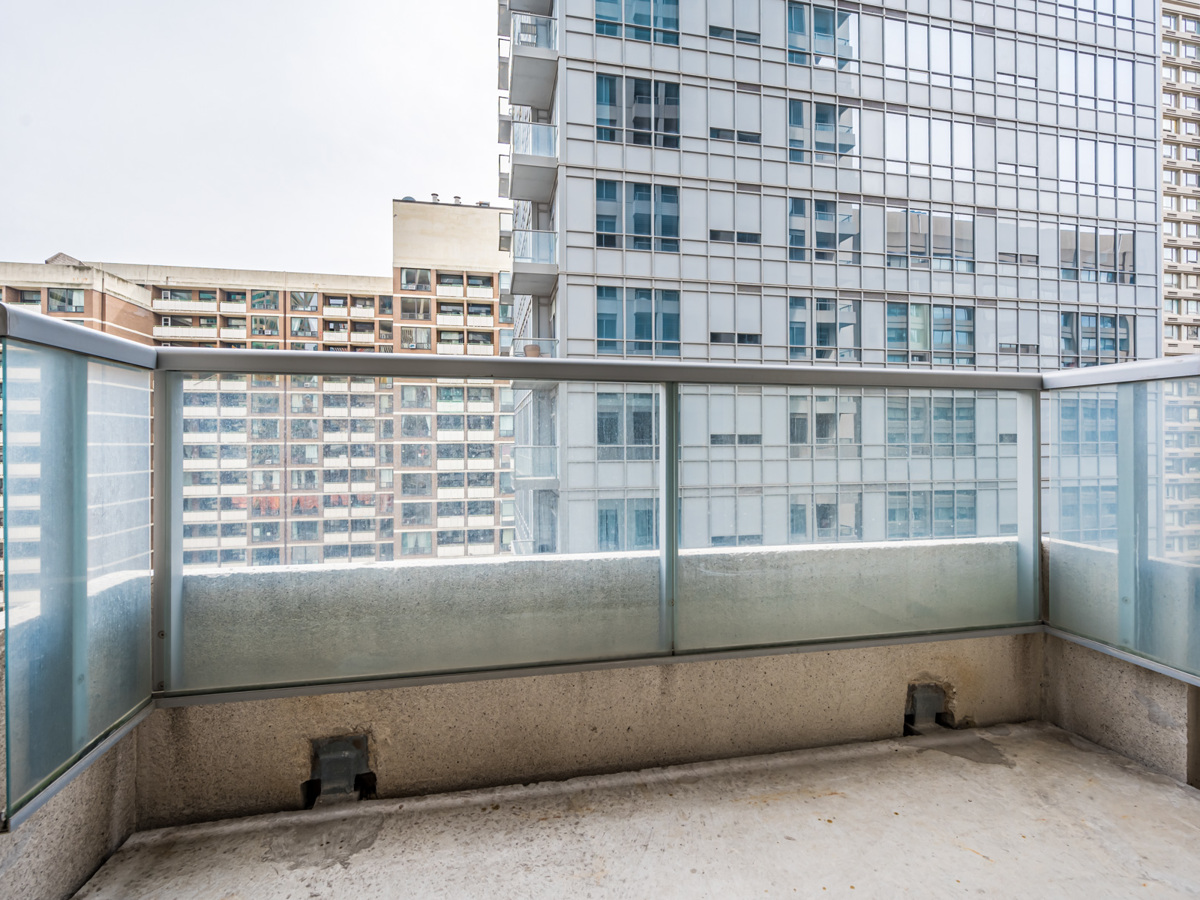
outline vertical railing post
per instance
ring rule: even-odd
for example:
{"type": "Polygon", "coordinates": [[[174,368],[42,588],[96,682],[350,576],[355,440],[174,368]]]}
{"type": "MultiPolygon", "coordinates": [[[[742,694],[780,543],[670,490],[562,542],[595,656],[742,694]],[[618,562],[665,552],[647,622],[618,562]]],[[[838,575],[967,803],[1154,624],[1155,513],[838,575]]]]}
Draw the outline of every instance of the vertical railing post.
{"type": "Polygon", "coordinates": [[[1145,650],[1138,639],[1148,630],[1147,611],[1139,609],[1139,590],[1143,559],[1147,552],[1148,477],[1147,454],[1147,388],[1143,383],[1123,383],[1118,386],[1117,408],[1118,424],[1118,624],[1117,639],[1120,646],[1145,650]]]}
{"type": "Polygon", "coordinates": [[[89,665],[88,526],[89,511],[88,468],[88,422],[89,362],[86,357],[70,353],[66,362],[69,373],[69,407],[65,412],[71,429],[69,450],[70,490],[73,512],[70,523],[71,568],[69,573],[71,598],[72,717],[71,731],[72,751],[86,745],[90,734],[90,669],[89,665]]]}
{"type": "Polygon", "coordinates": [[[180,442],[182,438],[182,377],[179,373],[159,371],[154,374],[152,448],[152,618],[153,626],[152,685],[155,693],[180,684],[182,674],[180,609],[182,556],[181,534],[176,526],[182,521],[182,483],[180,442]]]}
{"type": "Polygon", "coordinates": [[[679,384],[672,382],[662,383],[663,393],[660,436],[659,525],[660,570],[659,635],[659,649],[663,652],[675,653],[676,613],[675,599],[679,536],[679,500],[678,481],[679,459],[679,384]]]}
{"type": "Polygon", "coordinates": [[[1018,391],[1017,396],[1017,459],[1018,463],[1017,492],[1017,567],[1019,608],[1023,619],[1033,621],[1041,617],[1040,547],[1041,535],[1040,495],[1041,485],[1041,394],[1035,391],[1018,391]]]}

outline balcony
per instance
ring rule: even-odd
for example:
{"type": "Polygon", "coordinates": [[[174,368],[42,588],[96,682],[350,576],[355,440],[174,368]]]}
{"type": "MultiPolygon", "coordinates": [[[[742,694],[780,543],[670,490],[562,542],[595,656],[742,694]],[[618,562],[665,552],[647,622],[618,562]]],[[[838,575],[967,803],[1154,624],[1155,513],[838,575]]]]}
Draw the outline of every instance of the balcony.
{"type": "Polygon", "coordinates": [[[508,7],[512,13],[527,13],[539,16],[550,16],[552,8],[552,0],[509,0],[508,7]]]}
{"type": "Polygon", "coordinates": [[[373,332],[350,332],[350,342],[358,344],[374,344],[375,340],[375,336],[373,332]]]}
{"type": "Polygon", "coordinates": [[[152,307],[155,312],[161,313],[190,315],[194,314],[201,315],[214,315],[217,311],[217,303],[210,301],[185,301],[160,298],[153,298],[152,307]]]}
{"type": "Polygon", "coordinates": [[[154,326],[153,335],[156,339],[167,340],[214,341],[218,340],[218,330],[217,326],[207,327],[167,326],[154,326]]]}
{"type": "Polygon", "coordinates": [[[353,319],[375,319],[375,309],[372,307],[367,307],[351,306],[349,309],[349,316],[353,319]]]}
{"type": "Polygon", "coordinates": [[[552,358],[557,356],[557,343],[556,339],[521,337],[514,337],[510,350],[510,355],[516,357],[525,357],[529,358],[548,357],[552,358]]]}
{"type": "MultiPolygon", "coordinates": [[[[511,212],[504,211],[500,213],[498,249],[502,252],[510,252],[511,248],[513,224],[513,217],[511,212]]],[[[502,280],[500,287],[500,293],[502,296],[509,292],[506,289],[508,285],[502,280]]]]}
{"type": "Polygon", "coordinates": [[[557,486],[559,448],[555,446],[517,446],[513,449],[513,478],[522,482],[531,481],[540,482],[539,486],[545,488],[557,486]]]}
{"type": "Polygon", "coordinates": [[[325,330],[321,336],[326,343],[349,343],[349,331],[344,331],[325,330]]]}
{"type": "Polygon", "coordinates": [[[509,102],[515,106],[526,106],[544,110],[549,109],[553,98],[558,64],[558,43],[557,22],[551,17],[514,13],[511,18],[511,54],[509,62],[509,102]]]}
{"type": "Polygon", "coordinates": [[[219,329],[220,340],[229,341],[247,340],[247,329],[244,327],[223,327],[219,329]]]}
{"type": "Polygon", "coordinates": [[[548,231],[517,230],[513,232],[512,244],[513,268],[511,283],[512,294],[548,296],[556,286],[558,273],[557,256],[557,233],[548,231]]]}
{"type": "Polygon", "coordinates": [[[334,318],[343,319],[349,317],[349,308],[345,306],[333,306],[325,305],[322,310],[322,315],[327,318],[334,318]]]}
{"type": "Polygon", "coordinates": [[[555,126],[525,122],[514,122],[512,126],[511,154],[511,167],[508,196],[513,199],[544,203],[552,202],[557,172],[557,130],[555,126]]]}
{"type": "Polygon", "coordinates": [[[586,878],[608,891],[655,895],[696,870],[696,891],[746,896],[786,886],[890,896],[910,889],[913,841],[922,845],[921,870],[956,892],[1134,894],[1146,884],[1196,892],[1198,706],[1200,565],[1186,543],[1163,488],[1188,483],[1166,467],[1200,400],[1200,360],[1187,358],[1042,374],[627,362],[245,353],[147,347],[1,305],[6,520],[4,887],[15,897],[71,897],[114,851],[83,897],[222,895],[274,896],[360,872],[368,883],[403,884],[414,893],[469,894],[483,869],[503,855],[488,892],[567,896],[586,878]],[[437,416],[434,404],[509,403],[518,441],[459,442],[402,458],[402,448],[425,443],[376,430],[384,395],[399,416],[437,416]],[[204,447],[252,451],[277,442],[275,491],[183,490],[183,472],[228,468],[204,447]],[[395,449],[394,494],[357,464],[329,469],[292,452],[355,439],[395,449]],[[509,494],[516,533],[483,535],[486,507],[439,508],[442,474],[448,489],[509,494]],[[256,432],[236,442],[236,420],[200,394],[247,394],[256,432]],[[315,397],[344,432],[326,431],[297,410],[315,397]],[[395,527],[395,561],[380,561],[373,544],[395,527]],[[320,535],[288,544],[289,526],[316,522],[320,535]],[[329,472],[320,490],[291,472],[329,472]],[[439,515],[463,524],[434,537],[439,515]]]}

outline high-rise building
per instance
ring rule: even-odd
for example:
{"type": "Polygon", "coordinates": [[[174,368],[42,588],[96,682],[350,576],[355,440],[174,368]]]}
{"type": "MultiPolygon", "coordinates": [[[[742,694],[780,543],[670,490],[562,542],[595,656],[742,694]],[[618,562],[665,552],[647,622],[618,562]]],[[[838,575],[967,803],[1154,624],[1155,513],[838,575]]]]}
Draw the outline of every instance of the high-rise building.
{"type": "Polygon", "coordinates": [[[1200,4],[1186,0],[1163,0],[1161,33],[1162,77],[1163,293],[1164,355],[1193,353],[1200,350],[1200,4]]]}
{"type": "MultiPolygon", "coordinates": [[[[513,522],[511,474],[512,398],[509,389],[459,380],[430,382],[371,377],[263,375],[196,372],[182,378],[182,548],[184,566],[302,564],[411,556],[489,555],[511,547],[513,522]]],[[[507,255],[498,250],[498,211],[487,206],[406,200],[393,203],[393,276],[381,277],[83,262],[59,253],[43,265],[0,263],[0,289],[8,302],[153,345],[265,350],[494,355],[507,348],[511,334],[507,255]]]]}
{"type": "MultiPolygon", "coordinates": [[[[784,365],[928,367],[1020,372],[1154,357],[1160,354],[1157,8],[1129,0],[1106,4],[888,2],[880,6],[829,2],[500,0],[502,128],[511,152],[501,165],[501,186],[511,198],[516,347],[540,338],[563,357],[643,358],[784,365]]],[[[684,397],[684,449],[714,464],[683,492],[683,546],[1006,533],[1013,522],[1010,486],[981,463],[972,474],[938,459],[995,458],[1014,431],[1004,398],[935,391],[880,395],[813,389],[697,390],[684,397]],[[886,476],[864,461],[903,447],[933,460],[886,476]],[[856,461],[836,468],[771,467],[772,459],[856,461]],[[718,459],[738,476],[718,475],[718,459]]],[[[637,463],[657,438],[653,392],[572,386],[569,402],[551,389],[518,414],[518,457],[545,458],[538,472],[518,473],[518,540],[542,549],[628,548],[653,544],[654,490],[637,463]],[[574,446],[569,469],[521,423],[553,415],[560,437],[572,433],[568,417],[589,418],[599,452],[590,471],[574,446]]]]}

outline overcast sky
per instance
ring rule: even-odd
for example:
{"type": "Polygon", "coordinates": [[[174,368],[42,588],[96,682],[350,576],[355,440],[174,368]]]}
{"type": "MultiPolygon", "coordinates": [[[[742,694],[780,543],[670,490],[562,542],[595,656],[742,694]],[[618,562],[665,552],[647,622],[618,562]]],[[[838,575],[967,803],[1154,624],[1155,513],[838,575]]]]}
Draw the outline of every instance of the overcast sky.
{"type": "Polygon", "coordinates": [[[0,260],[38,262],[59,251],[90,260],[389,275],[391,263],[391,199],[405,197],[496,201],[496,3],[490,0],[13,0],[0,4],[0,31],[6,38],[0,57],[0,260]]]}

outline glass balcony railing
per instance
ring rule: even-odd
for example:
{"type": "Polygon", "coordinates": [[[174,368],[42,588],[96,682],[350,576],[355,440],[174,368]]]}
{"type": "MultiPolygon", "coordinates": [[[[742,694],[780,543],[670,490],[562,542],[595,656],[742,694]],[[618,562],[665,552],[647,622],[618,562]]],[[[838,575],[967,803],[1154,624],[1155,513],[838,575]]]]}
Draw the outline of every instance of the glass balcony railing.
{"type": "Polygon", "coordinates": [[[541,265],[557,265],[557,233],[548,231],[514,230],[512,234],[512,250],[514,263],[521,263],[541,265]]]}
{"type": "Polygon", "coordinates": [[[521,337],[515,337],[510,348],[510,356],[533,358],[540,357],[556,357],[557,343],[556,339],[521,337]]]}
{"type": "Polygon", "coordinates": [[[511,40],[513,48],[532,48],[557,51],[557,22],[553,17],[525,14],[513,14],[511,18],[511,40]]]}
{"type": "Polygon", "coordinates": [[[257,354],[141,346],[18,308],[0,306],[9,814],[30,806],[75,760],[135,721],[153,698],[568,663],[602,662],[816,643],[1048,629],[1191,675],[1200,674],[1200,440],[1200,366],[1188,359],[1047,374],[749,366],[422,355],[257,354]],[[1043,579],[1050,589],[1048,618],[1039,608],[1043,579]]]}
{"type": "Polygon", "coordinates": [[[512,125],[511,152],[515,155],[519,154],[553,158],[557,157],[557,129],[553,125],[524,122],[514,122],[512,125]]]}
{"type": "Polygon", "coordinates": [[[515,478],[556,478],[558,470],[558,458],[559,448],[555,446],[515,446],[513,453],[513,470],[515,478]]]}

